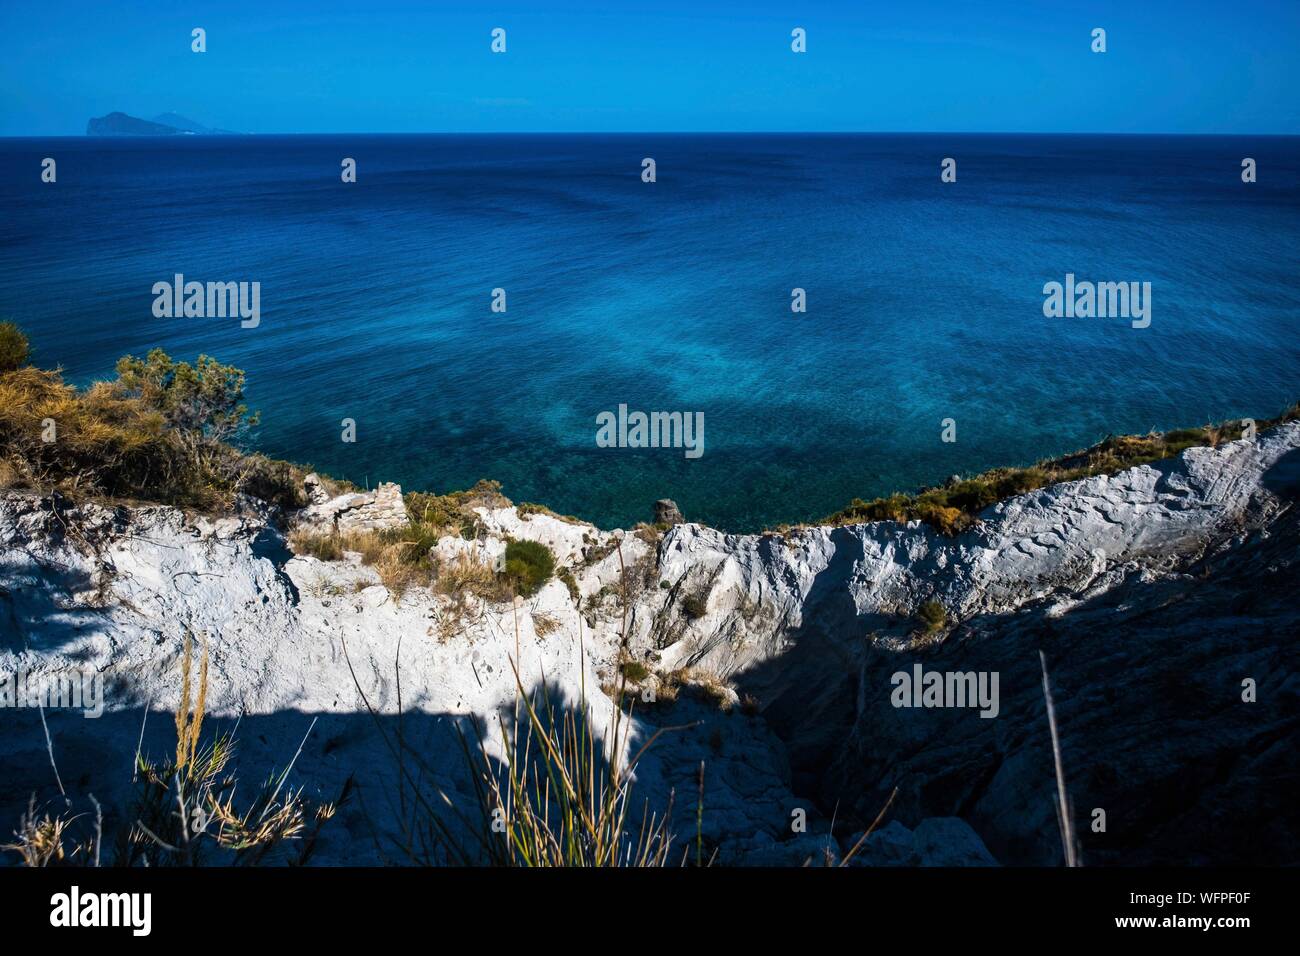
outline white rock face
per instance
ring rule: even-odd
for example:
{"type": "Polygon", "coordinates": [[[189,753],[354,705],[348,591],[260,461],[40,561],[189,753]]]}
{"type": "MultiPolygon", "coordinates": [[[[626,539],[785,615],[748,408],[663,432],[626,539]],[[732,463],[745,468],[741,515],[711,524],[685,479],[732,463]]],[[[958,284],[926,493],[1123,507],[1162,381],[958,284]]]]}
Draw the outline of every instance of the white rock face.
{"type": "MultiPolygon", "coordinates": [[[[421,743],[449,798],[468,813],[475,805],[453,728],[476,718],[495,758],[501,759],[498,723],[513,716],[516,666],[526,690],[545,683],[570,704],[585,686],[597,727],[608,727],[614,704],[599,690],[629,657],[656,674],[645,687],[668,689],[670,671],[692,669],[676,704],[635,709],[634,736],[643,741],[660,726],[695,725],[661,735],[637,769],[637,798],[662,811],[671,798],[681,847],[694,841],[699,767],[704,762],[703,836],[722,862],[789,862],[822,844],[836,847],[875,817],[890,768],[911,760],[920,779],[947,780],[923,758],[946,751],[921,725],[888,705],[887,673],[914,658],[911,616],[924,601],[940,600],[958,629],[926,652],[939,662],[966,646],[1020,646],[1007,621],[1067,628],[1100,600],[1147,582],[1181,579],[1192,564],[1272,533],[1294,506],[1300,425],[1292,422],[1248,440],[1189,450],[1175,460],[1057,486],[1007,500],[987,510],[978,529],[947,539],[922,524],[877,523],[776,535],[731,535],[690,523],[662,534],[617,532],[510,507],[479,510],[486,532],[477,542],[444,537],[433,556],[498,562],[508,537],[544,542],[577,588],[555,578],[517,607],[472,600],[464,607],[425,589],[395,598],[355,556],[331,563],[291,554],[281,532],[258,517],[206,519],[168,508],[59,508],[28,493],[0,493],[0,676],[20,671],[41,677],[93,671],[106,681],[106,714],[95,721],[58,709],[46,711],[60,775],[69,792],[93,793],[105,804],[122,799],[144,714],[146,751],[167,754],[184,634],[206,635],[211,657],[209,709],[214,726],[239,725],[240,768],[254,780],[287,763],[315,718],[316,724],[294,768],[294,783],[329,799],[349,774],[357,773],[362,793],[323,834],[321,862],[402,862],[401,810],[395,804],[397,768],[386,742],[396,732],[421,743]],[[806,834],[790,829],[799,809],[809,818],[806,834]],[[829,811],[842,799],[836,833],[829,833],[829,811]],[[692,689],[735,684],[714,696],[692,689]],[[717,699],[747,702],[723,712],[717,699]]],[[[996,779],[1016,767],[1037,786],[1040,767],[1005,740],[1040,740],[1041,701],[1027,679],[992,730],[1003,744],[977,743],[993,756],[966,761],[979,786],[946,783],[905,793],[894,811],[913,843],[894,854],[915,861],[993,862],[979,839],[993,837],[1004,863],[1048,852],[1056,823],[1035,810],[1022,846],[996,779]],[[968,820],[948,855],[939,844],[959,829],[952,816],[968,820]]],[[[19,707],[2,713],[0,829],[15,823],[32,792],[45,800],[57,793],[38,713],[19,707]]],[[[329,499],[316,483],[303,523],[346,530],[398,527],[407,522],[397,485],[329,499]]],[[[894,829],[878,846],[908,842],[894,829]]]]}

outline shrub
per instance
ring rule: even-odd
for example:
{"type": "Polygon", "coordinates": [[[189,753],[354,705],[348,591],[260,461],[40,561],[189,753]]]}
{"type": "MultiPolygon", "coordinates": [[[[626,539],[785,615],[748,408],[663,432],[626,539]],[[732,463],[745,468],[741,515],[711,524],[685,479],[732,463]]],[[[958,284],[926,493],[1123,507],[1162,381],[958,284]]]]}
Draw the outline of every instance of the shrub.
{"type": "Polygon", "coordinates": [[[1026,493],[1046,485],[1049,481],[1048,475],[1042,468],[1036,467],[1022,469],[1016,469],[1006,473],[999,473],[996,479],[996,491],[999,499],[1026,493]]]}
{"type": "Polygon", "coordinates": [[[405,528],[386,529],[381,531],[354,531],[345,533],[299,530],[290,536],[290,545],[296,554],[309,555],[325,561],[338,561],[347,550],[359,554],[363,564],[374,569],[387,589],[399,597],[413,586],[430,584],[435,569],[429,552],[439,536],[439,530],[423,524],[412,524],[405,528]]]}
{"type": "Polygon", "coordinates": [[[521,597],[529,597],[538,592],[554,572],[555,559],[553,553],[545,545],[532,541],[512,540],[507,543],[504,574],[507,580],[521,597]]]}
{"type": "Polygon", "coordinates": [[[916,611],[916,617],[926,634],[934,633],[946,626],[948,619],[946,609],[938,600],[930,600],[921,604],[916,611]]]}
{"type": "Polygon", "coordinates": [[[288,510],[295,510],[308,504],[302,483],[306,473],[300,468],[286,461],[269,458],[260,454],[251,454],[231,463],[235,487],[240,491],[253,497],[288,510]]]}
{"type": "MultiPolygon", "coordinates": [[[[519,518],[526,518],[532,515],[544,515],[567,523],[580,525],[586,523],[576,516],[558,513],[544,504],[529,502],[521,502],[516,507],[519,518]]],[[[499,494],[500,483],[495,481],[491,483],[499,494]]]]}
{"type": "Polygon", "coordinates": [[[474,528],[477,521],[477,515],[462,507],[458,493],[443,495],[436,495],[420,492],[407,492],[404,496],[408,517],[412,522],[426,524],[444,529],[448,533],[468,539],[474,537],[474,528]]]}
{"type": "Polygon", "coordinates": [[[0,442],[24,482],[40,486],[113,495],[137,493],[147,497],[170,491],[175,501],[201,492],[201,484],[177,446],[169,440],[162,417],[137,401],[122,397],[104,382],[82,393],[63,383],[58,373],[28,367],[0,374],[0,442]],[[48,421],[52,421],[55,440],[46,442],[48,421]]]}
{"type": "Polygon", "coordinates": [[[950,488],[943,490],[943,506],[959,509],[971,513],[975,513],[999,500],[997,493],[989,481],[978,478],[961,481],[950,488]]]}
{"type": "Polygon", "coordinates": [[[684,597],[681,603],[682,612],[690,619],[697,619],[704,616],[707,612],[707,597],[699,594],[691,594],[684,597]]]}
{"type": "Polygon", "coordinates": [[[12,482],[60,491],[130,498],[218,510],[229,509],[236,494],[253,488],[265,500],[292,506],[299,500],[292,466],[243,454],[227,443],[257,420],[242,403],[243,372],[201,356],[196,366],[172,361],[165,353],[155,349],[145,361],[126,357],[118,363],[120,378],[79,390],[64,383],[58,372],[26,367],[0,371],[0,448],[16,473],[12,482]]]}
{"type": "Polygon", "coordinates": [[[30,352],[28,339],[13,322],[1,322],[0,327],[0,372],[7,372],[16,370],[26,365],[29,358],[30,352]]]}
{"type": "Polygon", "coordinates": [[[242,370],[222,364],[210,356],[200,355],[194,365],[174,360],[161,349],[154,348],[143,360],[127,355],[117,361],[118,388],[162,414],[167,425],[196,458],[215,451],[219,445],[231,440],[246,428],[258,424],[258,414],[250,413],[243,401],[245,375],[242,370]]]}
{"type": "Polygon", "coordinates": [[[952,536],[969,527],[973,522],[973,518],[967,513],[953,507],[948,507],[927,502],[923,502],[916,508],[916,517],[929,524],[942,534],[952,536]]]}
{"type": "Polygon", "coordinates": [[[478,507],[496,508],[508,506],[510,502],[500,491],[500,482],[481,480],[470,489],[439,495],[421,492],[409,492],[404,495],[408,516],[413,524],[423,524],[440,530],[439,535],[449,533],[470,541],[475,538],[481,519],[474,509],[478,507]]]}
{"type": "Polygon", "coordinates": [[[642,662],[629,660],[620,665],[620,670],[623,676],[629,681],[636,683],[640,683],[650,676],[651,672],[649,668],[642,662]]]}

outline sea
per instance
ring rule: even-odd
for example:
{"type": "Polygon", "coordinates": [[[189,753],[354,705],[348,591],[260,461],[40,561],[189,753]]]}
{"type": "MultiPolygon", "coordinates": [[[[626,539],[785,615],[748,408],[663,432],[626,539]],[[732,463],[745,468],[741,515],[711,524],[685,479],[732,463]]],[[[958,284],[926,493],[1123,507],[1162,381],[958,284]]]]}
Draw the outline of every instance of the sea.
{"type": "Polygon", "coordinates": [[[28,332],[37,361],[79,385],[112,375],[116,358],[160,347],[179,359],[208,354],[247,372],[247,400],[262,422],[242,438],[248,447],[366,485],[395,480],[408,490],[449,491],[494,478],[508,496],[613,527],[651,519],[655,499],[673,498],[687,518],[739,533],[826,516],[849,502],[1076,450],[1109,435],[1276,414],[1300,396],[1300,138],[1267,136],[668,134],[605,135],[335,135],[0,139],[0,315],[28,332]],[[155,287],[181,274],[186,281],[259,283],[260,313],[255,328],[233,316],[157,315],[155,287]],[[1149,289],[1146,317],[1047,314],[1045,288],[1068,281],[1149,289]],[[698,447],[636,447],[636,433],[598,442],[600,425],[622,413],[676,412],[701,425],[698,447]],[[42,181],[44,159],[55,160],[55,182],[42,181]],[[1255,182],[1243,182],[1243,160],[1253,160],[1255,182]],[[346,159],[355,161],[355,182],[342,181],[346,159]]]}

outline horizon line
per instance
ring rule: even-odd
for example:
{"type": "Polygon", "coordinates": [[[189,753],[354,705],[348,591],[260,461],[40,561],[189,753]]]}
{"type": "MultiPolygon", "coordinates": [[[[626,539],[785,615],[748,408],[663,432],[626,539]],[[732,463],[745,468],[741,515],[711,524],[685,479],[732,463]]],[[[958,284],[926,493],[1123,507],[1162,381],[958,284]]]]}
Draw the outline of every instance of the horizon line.
{"type": "Polygon", "coordinates": [[[197,133],[92,135],[85,133],[43,134],[0,134],[0,139],[71,139],[164,140],[296,136],[647,136],[651,135],[708,136],[1058,136],[1112,136],[1247,137],[1251,136],[1300,137],[1300,132],[1155,131],[1041,130],[681,130],[425,130],[417,131],[359,130],[299,132],[295,131],[197,133]]]}

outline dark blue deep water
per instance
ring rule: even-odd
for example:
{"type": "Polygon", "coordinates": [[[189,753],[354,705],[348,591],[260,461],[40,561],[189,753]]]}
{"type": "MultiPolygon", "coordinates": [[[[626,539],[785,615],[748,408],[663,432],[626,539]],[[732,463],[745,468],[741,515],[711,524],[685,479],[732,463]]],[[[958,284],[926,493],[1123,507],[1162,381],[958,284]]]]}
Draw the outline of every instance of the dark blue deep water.
{"type": "Polygon", "coordinates": [[[264,417],[250,441],[259,449],[362,482],[395,479],[409,489],[452,490],[492,476],[509,495],[615,526],[649,518],[654,498],[674,497],[687,515],[734,531],[823,516],[848,502],[1002,464],[1027,463],[1116,433],[1275,413],[1300,395],[1300,139],[1275,137],[663,135],[616,136],[365,136],[0,140],[0,314],[28,330],[43,365],[60,365],[79,384],[110,373],[116,357],[160,346],[182,358],[206,352],[248,371],[250,402],[264,417]],[[705,454],[690,461],[678,450],[596,448],[596,414],[618,407],[705,413],[705,454]],[[1152,325],[1135,330],[1126,319],[1044,318],[1042,285],[1070,273],[1094,281],[1151,281],[1152,325]],[[179,271],[189,279],[261,282],[261,327],[242,330],[232,318],[154,318],[152,286],[179,271]],[[340,159],[358,160],[358,183],[340,183],[340,159]],[[57,158],[58,183],[40,183],[42,157],[57,158]],[[1259,182],[1240,182],[1243,156],[1258,160],[1259,182]],[[939,162],[958,159],[958,182],[941,184],[939,162]],[[791,288],[807,289],[807,313],[790,312],[791,288]],[[358,442],[340,442],[340,419],[356,419],[358,442]],[[492,288],[507,289],[507,313],[489,311],[492,288]],[[640,181],[644,156],[657,159],[658,182],[640,181]],[[941,419],[956,419],[957,442],[941,443],[941,419]]]}

